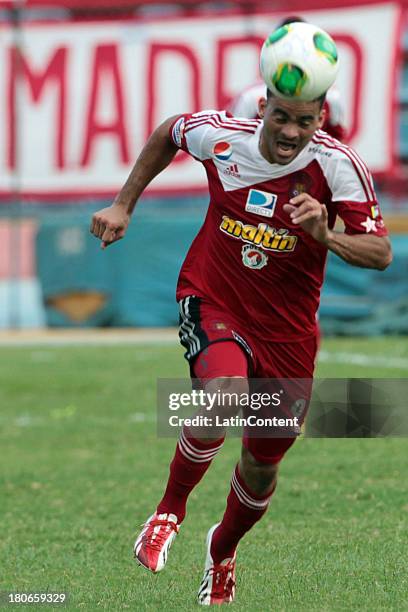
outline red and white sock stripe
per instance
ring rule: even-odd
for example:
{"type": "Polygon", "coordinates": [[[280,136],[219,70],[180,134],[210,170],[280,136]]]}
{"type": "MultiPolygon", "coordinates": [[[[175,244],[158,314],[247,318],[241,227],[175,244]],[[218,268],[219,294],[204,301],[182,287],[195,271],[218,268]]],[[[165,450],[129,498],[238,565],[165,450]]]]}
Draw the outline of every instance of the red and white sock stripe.
{"type": "Polygon", "coordinates": [[[183,430],[181,433],[178,445],[179,450],[186,458],[195,463],[205,463],[211,461],[216,455],[223,445],[224,441],[214,440],[215,446],[208,445],[208,448],[202,449],[194,445],[191,438],[187,438],[183,430]]]}
{"type": "Polygon", "coordinates": [[[246,490],[244,488],[240,482],[240,477],[238,471],[238,467],[234,470],[231,481],[231,486],[237,497],[240,502],[244,505],[253,510],[264,510],[268,505],[273,492],[272,492],[266,497],[262,499],[252,497],[250,493],[246,490]]]}

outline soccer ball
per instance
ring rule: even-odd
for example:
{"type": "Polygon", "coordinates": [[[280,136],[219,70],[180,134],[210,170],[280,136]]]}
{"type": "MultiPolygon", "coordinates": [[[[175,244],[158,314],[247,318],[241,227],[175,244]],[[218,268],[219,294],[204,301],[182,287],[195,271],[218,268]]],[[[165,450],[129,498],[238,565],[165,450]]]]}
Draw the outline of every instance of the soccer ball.
{"type": "Polygon", "coordinates": [[[338,70],[339,60],[336,46],[332,38],[323,30],[309,23],[295,22],[281,27],[272,32],[263,44],[260,57],[260,68],[261,74],[269,90],[278,97],[295,100],[309,101],[317,99],[331,87],[335,80],[338,70]]]}

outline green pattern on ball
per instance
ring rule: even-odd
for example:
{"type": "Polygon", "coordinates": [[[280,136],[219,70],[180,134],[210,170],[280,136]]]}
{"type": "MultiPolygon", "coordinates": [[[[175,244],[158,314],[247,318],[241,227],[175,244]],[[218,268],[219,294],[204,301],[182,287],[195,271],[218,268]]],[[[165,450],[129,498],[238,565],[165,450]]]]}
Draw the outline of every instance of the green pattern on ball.
{"type": "Polygon", "coordinates": [[[332,39],[327,36],[323,33],[316,33],[313,38],[314,45],[318,52],[322,53],[328,60],[331,64],[335,65],[338,60],[338,54],[336,46],[332,39]]]}
{"type": "Polygon", "coordinates": [[[269,35],[265,42],[266,47],[276,43],[277,42],[287,35],[289,31],[289,25],[285,25],[277,29],[269,35]]]}
{"type": "Polygon", "coordinates": [[[307,80],[307,75],[297,66],[292,64],[284,63],[279,66],[278,69],[273,76],[272,81],[277,91],[286,96],[294,97],[299,96],[307,80]]]}

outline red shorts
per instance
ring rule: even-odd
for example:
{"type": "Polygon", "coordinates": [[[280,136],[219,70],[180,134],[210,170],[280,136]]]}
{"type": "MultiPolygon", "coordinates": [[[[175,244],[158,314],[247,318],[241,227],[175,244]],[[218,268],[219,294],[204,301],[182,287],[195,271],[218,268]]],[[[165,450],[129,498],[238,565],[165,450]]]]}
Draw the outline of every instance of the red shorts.
{"type": "MultiPolygon", "coordinates": [[[[190,296],[180,301],[180,342],[187,349],[185,355],[190,365],[191,376],[204,382],[216,378],[236,376],[254,379],[292,379],[290,384],[296,386],[296,380],[303,380],[310,392],[317,346],[316,337],[312,337],[299,343],[295,342],[286,343],[266,341],[246,333],[242,326],[236,323],[232,316],[200,298],[190,296]]],[[[295,437],[254,437],[244,430],[243,444],[257,460],[263,463],[278,463],[296,439],[295,437]]],[[[302,423],[307,411],[309,396],[303,393],[305,399],[299,419],[302,423]]],[[[282,408],[284,413],[293,416],[293,405],[282,408]]]]}

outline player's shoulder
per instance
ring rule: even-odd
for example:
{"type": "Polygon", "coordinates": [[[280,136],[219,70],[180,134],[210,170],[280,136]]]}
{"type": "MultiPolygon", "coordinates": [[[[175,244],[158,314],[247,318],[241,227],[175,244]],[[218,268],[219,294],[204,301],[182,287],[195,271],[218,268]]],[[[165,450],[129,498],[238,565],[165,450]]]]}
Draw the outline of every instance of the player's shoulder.
{"type": "Polygon", "coordinates": [[[260,120],[254,119],[247,119],[233,116],[228,112],[224,110],[211,110],[200,111],[184,117],[184,133],[205,129],[210,132],[226,132],[235,133],[239,132],[252,134],[255,133],[260,123],[260,120]]]}
{"type": "Polygon", "coordinates": [[[175,120],[170,132],[174,143],[188,152],[201,161],[215,157],[220,160],[227,160],[231,154],[232,147],[236,147],[241,150],[246,148],[254,137],[261,122],[257,120],[253,120],[232,117],[227,111],[211,110],[207,110],[182,116],[175,120]]]}
{"type": "Polygon", "coordinates": [[[311,143],[318,147],[321,152],[329,152],[331,153],[330,157],[341,158],[346,158],[349,151],[352,151],[351,147],[343,143],[323,130],[319,128],[314,134],[312,138],[311,143]]]}
{"type": "Polygon", "coordinates": [[[317,130],[312,138],[310,143],[311,149],[321,161],[331,165],[333,161],[337,162],[343,162],[344,167],[354,167],[355,165],[362,166],[368,170],[365,163],[354,149],[330,135],[323,130],[317,130]]]}
{"type": "Polygon", "coordinates": [[[331,136],[322,130],[317,130],[310,143],[311,152],[323,171],[329,186],[333,193],[335,199],[345,199],[359,201],[371,201],[375,200],[375,194],[372,176],[367,166],[354,149],[331,136]]]}

